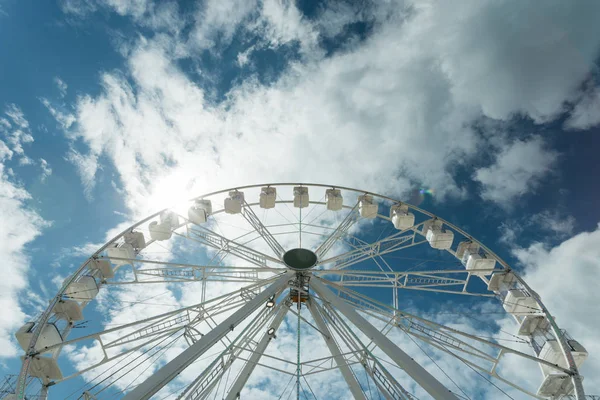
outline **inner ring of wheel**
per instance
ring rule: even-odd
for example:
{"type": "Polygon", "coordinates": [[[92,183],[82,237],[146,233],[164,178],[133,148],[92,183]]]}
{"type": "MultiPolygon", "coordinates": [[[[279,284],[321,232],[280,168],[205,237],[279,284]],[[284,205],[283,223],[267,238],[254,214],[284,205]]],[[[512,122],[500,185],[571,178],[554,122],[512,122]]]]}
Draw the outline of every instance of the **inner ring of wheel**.
{"type": "Polygon", "coordinates": [[[283,260],[286,265],[291,269],[298,271],[302,271],[310,269],[316,265],[318,259],[316,254],[312,251],[307,249],[301,248],[298,248],[287,251],[283,256],[283,260]]]}

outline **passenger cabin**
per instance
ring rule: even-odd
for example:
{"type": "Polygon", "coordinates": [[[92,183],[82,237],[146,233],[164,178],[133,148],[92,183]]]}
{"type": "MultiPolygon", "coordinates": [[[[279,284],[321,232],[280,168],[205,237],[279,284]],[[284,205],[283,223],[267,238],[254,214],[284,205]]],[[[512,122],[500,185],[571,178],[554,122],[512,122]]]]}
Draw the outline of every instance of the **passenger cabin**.
{"type": "Polygon", "coordinates": [[[125,243],[117,244],[119,243],[112,243],[107,249],[107,255],[110,260],[110,262],[116,266],[131,264],[133,259],[135,259],[136,255],[135,249],[131,244],[125,243]]]}
{"type": "Polygon", "coordinates": [[[326,196],[326,206],[327,210],[334,211],[338,211],[342,210],[343,206],[343,197],[339,189],[327,189],[325,194],[326,196]]]}
{"type": "Polygon", "coordinates": [[[276,187],[262,187],[261,192],[259,196],[259,204],[260,208],[265,209],[271,209],[275,207],[276,203],[276,187]]]}
{"type": "Polygon", "coordinates": [[[162,241],[170,239],[172,235],[172,231],[179,226],[179,218],[177,214],[171,211],[163,211],[160,215],[159,221],[154,221],[149,224],[149,228],[150,236],[153,240],[158,241],[162,241]]]}
{"type": "Polygon", "coordinates": [[[370,219],[376,218],[378,213],[378,204],[374,201],[373,196],[369,195],[363,195],[359,197],[359,210],[361,217],[365,218],[370,219]]]}
{"type": "Polygon", "coordinates": [[[212,212],[212,204],[210,200],[200,199],[202,200],[196,200],[192,206],[188,210],[188,219],[193,223],[198,225],[206,223],[208,217],[212,212]]]}
{"type": "Polygon", "coordinates": [[[230,191],[228,197],[224,201],[224,209],[227,214],[237,214],[241,213],[243,205],[245,201],[244,197],[244,193],[236,190],[237,191],[230,191]]]}
{"type": "Polygon", "coordinates": [[[394,226],[398,230],[405,230],[410,228],[414,226],[415,218],[414,214],[409,212],[408,205],[400,203],[391,206],[390,211],[390,217],[394,226]]]}
{"type": "Polygon", "coordinates": [[[293,192],[294,197],[293,202],[294,207],[297,208],[304,208],[308,207],[309,203],[309,196],[308,189],[307,187],[297,186],[298,187],[294,187],[293,192]]]}
{"type": "MultiPolygon", "coordinates": [[[[59,344],[63,342],[63,339],[56,325],[52,323],[46,323],[38,337],[35,347],[35,350],[41,353],[48,353],[48,351],[44,351],[45,348],[59,344]]],[[[36,324],[35,322],[29,322],[24,325],[16,332],[15,336],[19,344],[24,351],[28,351],[36,324]]]]}
{"type": "Polygon", "coordinates": [[[88,275],[84,275],[79,277],[76,281],[67,286],[65,290],[64,294],[70,298],[77,301],[81,301],[85,302],[93,300],[97,296],[99,289],[96,280],[93,276],[88,275]]]}
{"type": "Polygon", "coordinates": [[[503,302],[503,306],[506,311],[512,315],[519,316],[525,315],[540,314],[542,311],[537,302],[525,289],[520,289],[517,288],[508,290],[503,302]]]}
{"type": "Polygon", "coordinates": [[[444,229],[442,221],[435,219],[424,222],[422,231],[425,235],[426,239],[429,243],[432,248],[437,249],[443,250],[447,250],[451,248],[453,242],[454,234],[452,231],[444,229]]]}
{"type": "Polygon", "coordinates": [[[469,241],[459,243],[456,253],[456,257],[461,260],[467,271],[473,275],[482,276],[490,275],[495,267],[496,263],[496,259],[481,249],[479,244],[469,241]]]}

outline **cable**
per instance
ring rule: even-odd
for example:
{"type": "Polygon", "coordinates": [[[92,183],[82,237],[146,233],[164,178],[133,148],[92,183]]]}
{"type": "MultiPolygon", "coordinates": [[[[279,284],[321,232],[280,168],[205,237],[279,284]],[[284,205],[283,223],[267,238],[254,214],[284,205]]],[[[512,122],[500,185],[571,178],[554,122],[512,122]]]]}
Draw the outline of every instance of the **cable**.
{"type": "MultiPolygon", "coordinates": [[[[472,400],[470,398],[464,390],[446,373],[429,354],[410,336],[407,332],[403,331],[411,340],[436,366],[460,391],[470,400],[472,400]]],[[[444,347],[443,344],[442,347],[444,347]]]]}

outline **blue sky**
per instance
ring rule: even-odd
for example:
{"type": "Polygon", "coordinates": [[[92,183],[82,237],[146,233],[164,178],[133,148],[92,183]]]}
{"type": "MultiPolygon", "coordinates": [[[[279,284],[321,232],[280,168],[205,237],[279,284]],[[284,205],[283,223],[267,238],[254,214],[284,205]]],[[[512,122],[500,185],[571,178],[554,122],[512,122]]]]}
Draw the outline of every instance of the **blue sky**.
{"type": "MultiPolygon", "coordinates": [[[[0,208],[5,220],[0,249],[7,278],[0,286],[0,303],[7,312],[0,323],[0,372],[15,371],[18,352],[11,334],[52,296],[58,280],[66,277],[94,245],[103,243],[111,231],[183,198],[231,186],[274,181],[322,182],[357,187],[411,201],[466,229],[529,277],[560,320],[592,352],[600,323],[593,316],[600,276],[598,186],[600,137],[600,48],[599,5],[592,1],[550,1],[543,3],[467,1],[451,5],[440,1],[330,2],[258,0],[242,1],[64,0],[41,2],[0,0],[0,208]]],[[[592,353],[584,370],[589,387],[600,385],[600,359],[592,353]]]]}

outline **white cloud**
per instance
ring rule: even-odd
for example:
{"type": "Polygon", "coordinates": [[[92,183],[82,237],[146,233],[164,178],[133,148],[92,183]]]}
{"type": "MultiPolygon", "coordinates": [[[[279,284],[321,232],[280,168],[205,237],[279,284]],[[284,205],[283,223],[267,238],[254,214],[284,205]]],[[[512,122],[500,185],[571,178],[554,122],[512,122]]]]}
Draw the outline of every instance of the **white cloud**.
{"type": "Polygon", "coordinates": [[[514,254],[526,268],[524,278],[540,296],[561,327],[565,329],[586,348],[591,355],[580,370],[585,379],[585,386],[590,394],[594,394],[594,388],[600,387],[600,358],[596,355],[600,354],[600,345],[597,340],[600,321],[596,316],[600,295],[597,289],[600,283],[600,227],[594,231],[580,233],[551,249],[538,242],[528,247],[514,250],[514,254]]]}
{"type": "Polygon", "coordinates": [[[40,178],[42,182],[46,182],[45,181],[52,173],[52,169],[49,164],[45,159],[41,158],[39,160],[40,166],[42,170],[42,173],[40,178]]]}
{"type": "MultiPolygon", "coordinates": [[[[85,144],[83,151],[72,150],[67,157],[78,166],[87,195],[91,194],[102,156],[108,158],[119,175],[126,203],[133,216],[141,216],[169,203],[209,190],[251,182],[289,180],[330,182],[394,194],[406,192],[414,182],[433,188],[442,195],[463,195],[452,175],[452,167],[477,156],[482,140],[469,127],[482,116],[507,120],[520,113],[538,122],[550,121],[563,111],[563,102],[575,99],[577,87],[588,72],[600,36],[591,11],[576,3],[549,2],[545,7],[474,1],[453,4],[431,1],[414,6],[407,17],[385,13],[370,38],[346,51],[324,59],[315,44],[322,25],[313,25],[302,18],[292,3],[263,2],[259,17],[253,14],[258,3],[209,1],[198,11],[188,44],[179,35],[139,40],[126,55],[126,72],[103,73],[101,94],[82,96],[76,104],[76,125],[68,124],[68,138],[85,144]],[[181,70],[175,60],[194,49],[211,48],[218,40],[229,43],[244,22],[248,32],[262,32],[273,47],[297,40],[311,56],[291,64],[274,83],[264,87],[253,77],[233,88],[222,105],[211,102],[202,88],[181,70]],[[576,47],[580,57],[571,57],[576,47]]],[[[557,158],[557,154],[546,149],[541,136],[506,144],[492,166],[478,170],[474,178],[484,185],[483,197],[504,204],[533,189],[557,158]]],[[[127,3],[106,1],[120,15],[129,15],[138,22],[149,13],[148,2],[127,3]]],[[[564,233],[573,227],[567,223],[549,224],[548,229],[564,233]]],[[[340,32],[343,21],[329,31],[340,32]]],[[[355,20],[343,15],[341,21],[355,20]]]]}
{"type": "Polygon", "coordinates": [[[569,118],[565,123],[566,129],[583,130],[588,129],[600,123],[600,87],[596,87],[586,93],[576,104],[569,118]]]}
{"type": "Polygon", "coordinates": [[[22,110],[16,104],[10,104],[5,107],[4,113],[8,118],[0,118],[0,131],[5,137],[13,152],[17,154],[21,157],[21,163],[26,165],[30,163],[24,152],[23,145],[34,142],[29,125],[22,110]]]}
{"type": "Polygon", "coordinates": [[[55,77],[54,80],[54,82],[58,89],[61,97],[65,97],[67,92],[68,86],[60,77],[55,77]]]}
{"type": "Polygon", "coordinates": [[[55,107],[48,99],[44,98],[40,98],[40,100],[54,118],[60,125],[64,129],[68,129],[75,123],[76,119],[74,115],[64,110],[64,107],[61,107],[63,110],[55,107]]]}
{"type": "Polygon", "coordinates": [[[554,151],[548,149],[542,137],[534,136],[527,140],[517,140],[501,149],[494,163],[490,166],[477,169],[472,178],[482,184],[482,198],[495,202],[502,206],[509,206],[516,199],[525,194],[535,191],[541,179],[545,177],[551,170],[552,165],[557,161],[558,154],[554,151]]]}
{"type": "Polygon", "coordinates": [[[546,210],[524,218],[520,218],[516,220],[509,220],[503,223],[499,226],[500,238],[500,242],[512,246],[519,244],[519,240],[526,240],[532,236],[538,238],[540,234],[544,236],[544,241],[554,241],[558,239],[564,239],[573,234],[576,222],[574,217],[570,215],[564,215],[558,211],[554,210],[546,210]]]}
{"type": "Polygon", "coordinates": [[[474,0],[461,2],[457,5],[442,1],[432,0],[415,4],[421,25],[410,25],[422,33],[420,45],[431,46],[431,50],[440,60],[442,68],[453,83],[453,94],[462,101],[479,106],[487,116],[498,119],[505,119],[515,114],[526,114],[538,122],[551,120],[565,111],[563,107],[564,102],[575,100],[579,86],[593,69],[600,44],[600,29],[593,16],[600,14],[600,3],[581,1],[565,3],[559,0],[548,1],[542,6],[536,3],[526,3],[516,0],[500,3],[488,0],[484,1],[474,0]]]}
{"type": "MultiPolygon", "coordinates": [[[[4,164],[0,164],[0,213],[3,219],[3,227],[0,231],[0,257],[3,263],[2,268],[3,277],[0,281],[0,307],[3,311],[0,320],[0,358],[17,356],[17,349],[14,342],[13,333],[24,321],[26,315],[21,306],[21,295],[27,287],[27,272],[29,268],[29,258],[26,254],[26,245],[38,236],[47,224],[37,213],[27,205],[30,196],[28,192],[17,184],[6,173],[4,164]]],[[[34,299],[30,296],[25,296],[29,300],[34,299]]]]}

